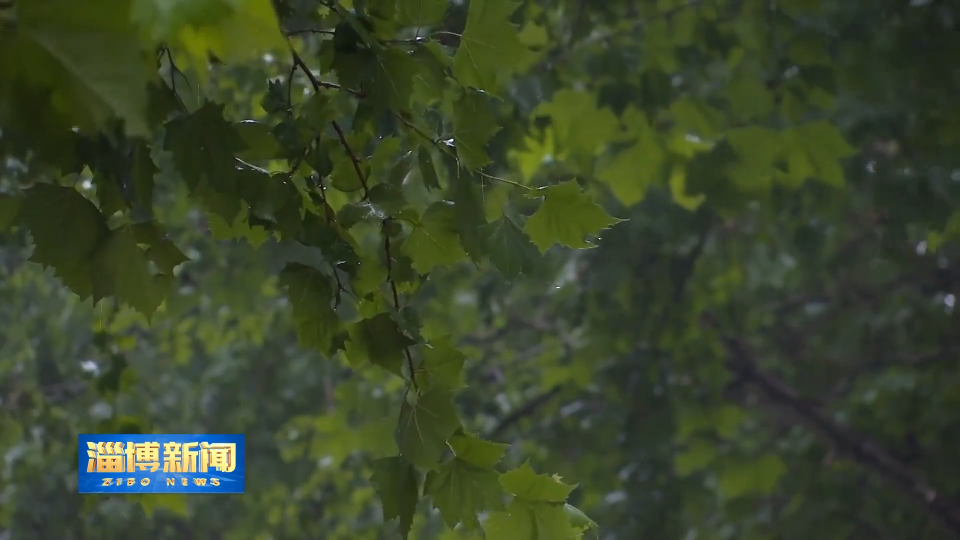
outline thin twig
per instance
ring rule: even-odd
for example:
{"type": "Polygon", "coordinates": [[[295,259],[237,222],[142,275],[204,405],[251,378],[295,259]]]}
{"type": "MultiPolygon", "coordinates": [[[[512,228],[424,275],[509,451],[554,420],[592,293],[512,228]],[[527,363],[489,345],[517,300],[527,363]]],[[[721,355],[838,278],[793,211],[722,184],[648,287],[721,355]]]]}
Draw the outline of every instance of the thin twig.
{"type": "MultiPolygon", "coordinates": [[[[395,113],[395,116],[407,127],[424,139],[428,141],[442,152],[450,156],[459,162],[459,159],[454,150],[448,146],[440,142],[440,140],[430,137],[420,128],[399,113],[395,113]]],[[[482,171],[477,172],[483,177],[527,190],[534,191],[533,187],[524,185],[514,181],[491,175],[482,171]]]]}
{"type": "Polygon", "coordinates": [[[335,32],[331,30],[315,29],[302,29],[288,32],[285,34],[289,37],[306,34],[313,34],[334,35],[335,32]]]}
{"type": "Polygon", "coordinates": [[[356,154],[351,147],[340,125],[336,120],[332,120],[331,124],[336,132],[341,145],[348,156],[361,183],[365,199],[369,199],[369,190],[367,180],[362,170],[360,161],[356,154]]]}
{"type": "Polygon", "coordinates": [[[347,92],[361,99],[366,96],[363,92],[345,88],[338,84],[321,81],[317,78],[292,46],[290,46],[290,50],[295,67],[299,67],[302,72],[307,76],[311,84],[318,93],[320,88],[334,89],[347,92]]]}
{"type": "MultiPolygon", "coordinates": [[[[313,85],[315,91],[318,92],[321,86],[319,81],[315,78],[300,58],[298,54],[291,47],[291,52],[294,58],[294,64],[291,73],[290,87],[292,88],[292,78],[295,71],[299,66],[307,75],[313,85]]],[[[329,263],[337,285],[337,289],[335,297],[335,305],[339,306],[341,302],[341,292],[347,292],[339,277],[336,266],[331,260],[329,263]]],[[[331,210],[326,201],[325,188],[320,178],[318,182],[320,190],[328,225],[335,222],[335,217],[332,215],[331,210]]],[[[310,149],[309,144],[294,162],[288,175],[288,180],[292,179],[299,166],[309,153],[310,149]]],[[[293,111],[292,95],[292,91],[288,95],[288,110],[293,111]]],[[[315,139],[314,143],[319,144],[319,139],[315,139]]],[[[338,127],[334,121],[334,128],[338,127]]]]}
{"type": "MultiPolygon", "coordinates": [[[[369,188],[366,176],[363,172],[359,158],[350,145],[342,128],[336,120],[332,120],[331,125],[336,132],[340,143],[350,159],[362,187],[364,200],[369,198],[369,188]]],[[[395,308],[400,311],[400,304],[397,286],[392,274],[392,258],[389,235],[386,231],[389,218],[382,222],[384,236],[387,274],[387,279],[391,287],[395,308]]],[[[324,85],[313,75],[295,50],[291,46],[291,52],[294,62],[307,76],[317,93],[324,85]]],[[[404,352],[410,373],[411,382],[415,390],[419,393],[419,386],[416,380],[416,374],[411,353],[409,347],[405,347],[404,352]]]]}

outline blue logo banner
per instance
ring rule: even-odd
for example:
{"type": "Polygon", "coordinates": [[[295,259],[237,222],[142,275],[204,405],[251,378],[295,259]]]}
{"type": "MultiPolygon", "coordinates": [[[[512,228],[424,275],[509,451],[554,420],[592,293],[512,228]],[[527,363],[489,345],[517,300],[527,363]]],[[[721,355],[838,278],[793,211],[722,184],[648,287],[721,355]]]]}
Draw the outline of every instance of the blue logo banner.
{"type": "Polygon", "coordinates": [[[245,493],[245,458],[244,435],[122,434],[78,435],[79,444],[78,493],[245,493]]]}

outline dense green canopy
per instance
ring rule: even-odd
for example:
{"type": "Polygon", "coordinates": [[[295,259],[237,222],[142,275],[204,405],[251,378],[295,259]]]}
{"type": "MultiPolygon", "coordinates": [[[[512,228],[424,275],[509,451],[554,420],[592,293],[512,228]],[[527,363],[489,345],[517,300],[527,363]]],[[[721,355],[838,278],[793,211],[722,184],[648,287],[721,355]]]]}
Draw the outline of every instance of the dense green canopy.
{"type": "Polygon", "coordinates": [[[0,383],[0,539],[389,539],[569,540],[575,538],[685,540],[960,539],[960,185],[960,117],[954,103],[960,89],[960,8],[945,0],[454,0],[0,0],[0,383]],[[77,495],[77,433],[245,433],[248,471],[244,495],[77,495]]]}

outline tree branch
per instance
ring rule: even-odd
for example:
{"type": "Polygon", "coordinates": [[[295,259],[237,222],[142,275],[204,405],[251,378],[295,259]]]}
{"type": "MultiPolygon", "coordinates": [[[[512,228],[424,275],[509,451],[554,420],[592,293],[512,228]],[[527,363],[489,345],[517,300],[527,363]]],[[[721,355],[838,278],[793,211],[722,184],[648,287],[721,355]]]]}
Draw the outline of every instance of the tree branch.
{"type": "Polygon", "coordinates": [[[554,396],[558,394],[561,388],[558,384],[550,389],[538,395],[510,414],[502,419],[494,428],[485,435],[485,439],[494,439],[516,423],[536,412],[542,406],[551,400],[554,396]]]}
{"type": "Polygon", "coordinates": [[[729,370],[757,388],[772,402],[792,412],[810,429],[817,433],[841,454],[845,454],[856,462],[870,469],[892,484],[898,487],[901,493],[912,500],[927,513],[940,521],[953,537],[960,538],[960,506],[939,494],[936,490],[893,456],[887,450],[855,433],[824,415],[798,394],[796,390],[769,374],[765,373],[758,368],[755,360],[742,341],[735,338],[723,338],[724,344],[729,356],[726,365],[729,370]]]}

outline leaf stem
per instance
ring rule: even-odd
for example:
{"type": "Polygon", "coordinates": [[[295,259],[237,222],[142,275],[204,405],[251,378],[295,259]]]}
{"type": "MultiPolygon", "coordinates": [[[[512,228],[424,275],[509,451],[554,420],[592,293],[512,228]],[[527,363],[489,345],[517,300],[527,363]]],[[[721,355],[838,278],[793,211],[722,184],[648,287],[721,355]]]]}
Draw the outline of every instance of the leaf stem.
{"type": "MultiPolygon", "coordinates": [[[[397,287],[392,275],[392,258],[390,238],[387,228],[390,218],[382,220],[382,228],[384,239],[387,275],[387,279],[390,285],[395,308],[400,312],[400,301],[397,287]]],[[[412,385],[419,395],[420,390],[416,378],[416,374],[412,358],[409,347],[405,347],[404,351],[408,366],[412,385]]]]}
{"type": "Polygon", "coordinates": [[[530,186],[525,185],[515,181],[491,175],[482,171],[478,171],[479,175],[485,178],[497,181],[516,187],[524,189],[530,191],[536,191],[536,189],[530,186]]]}

